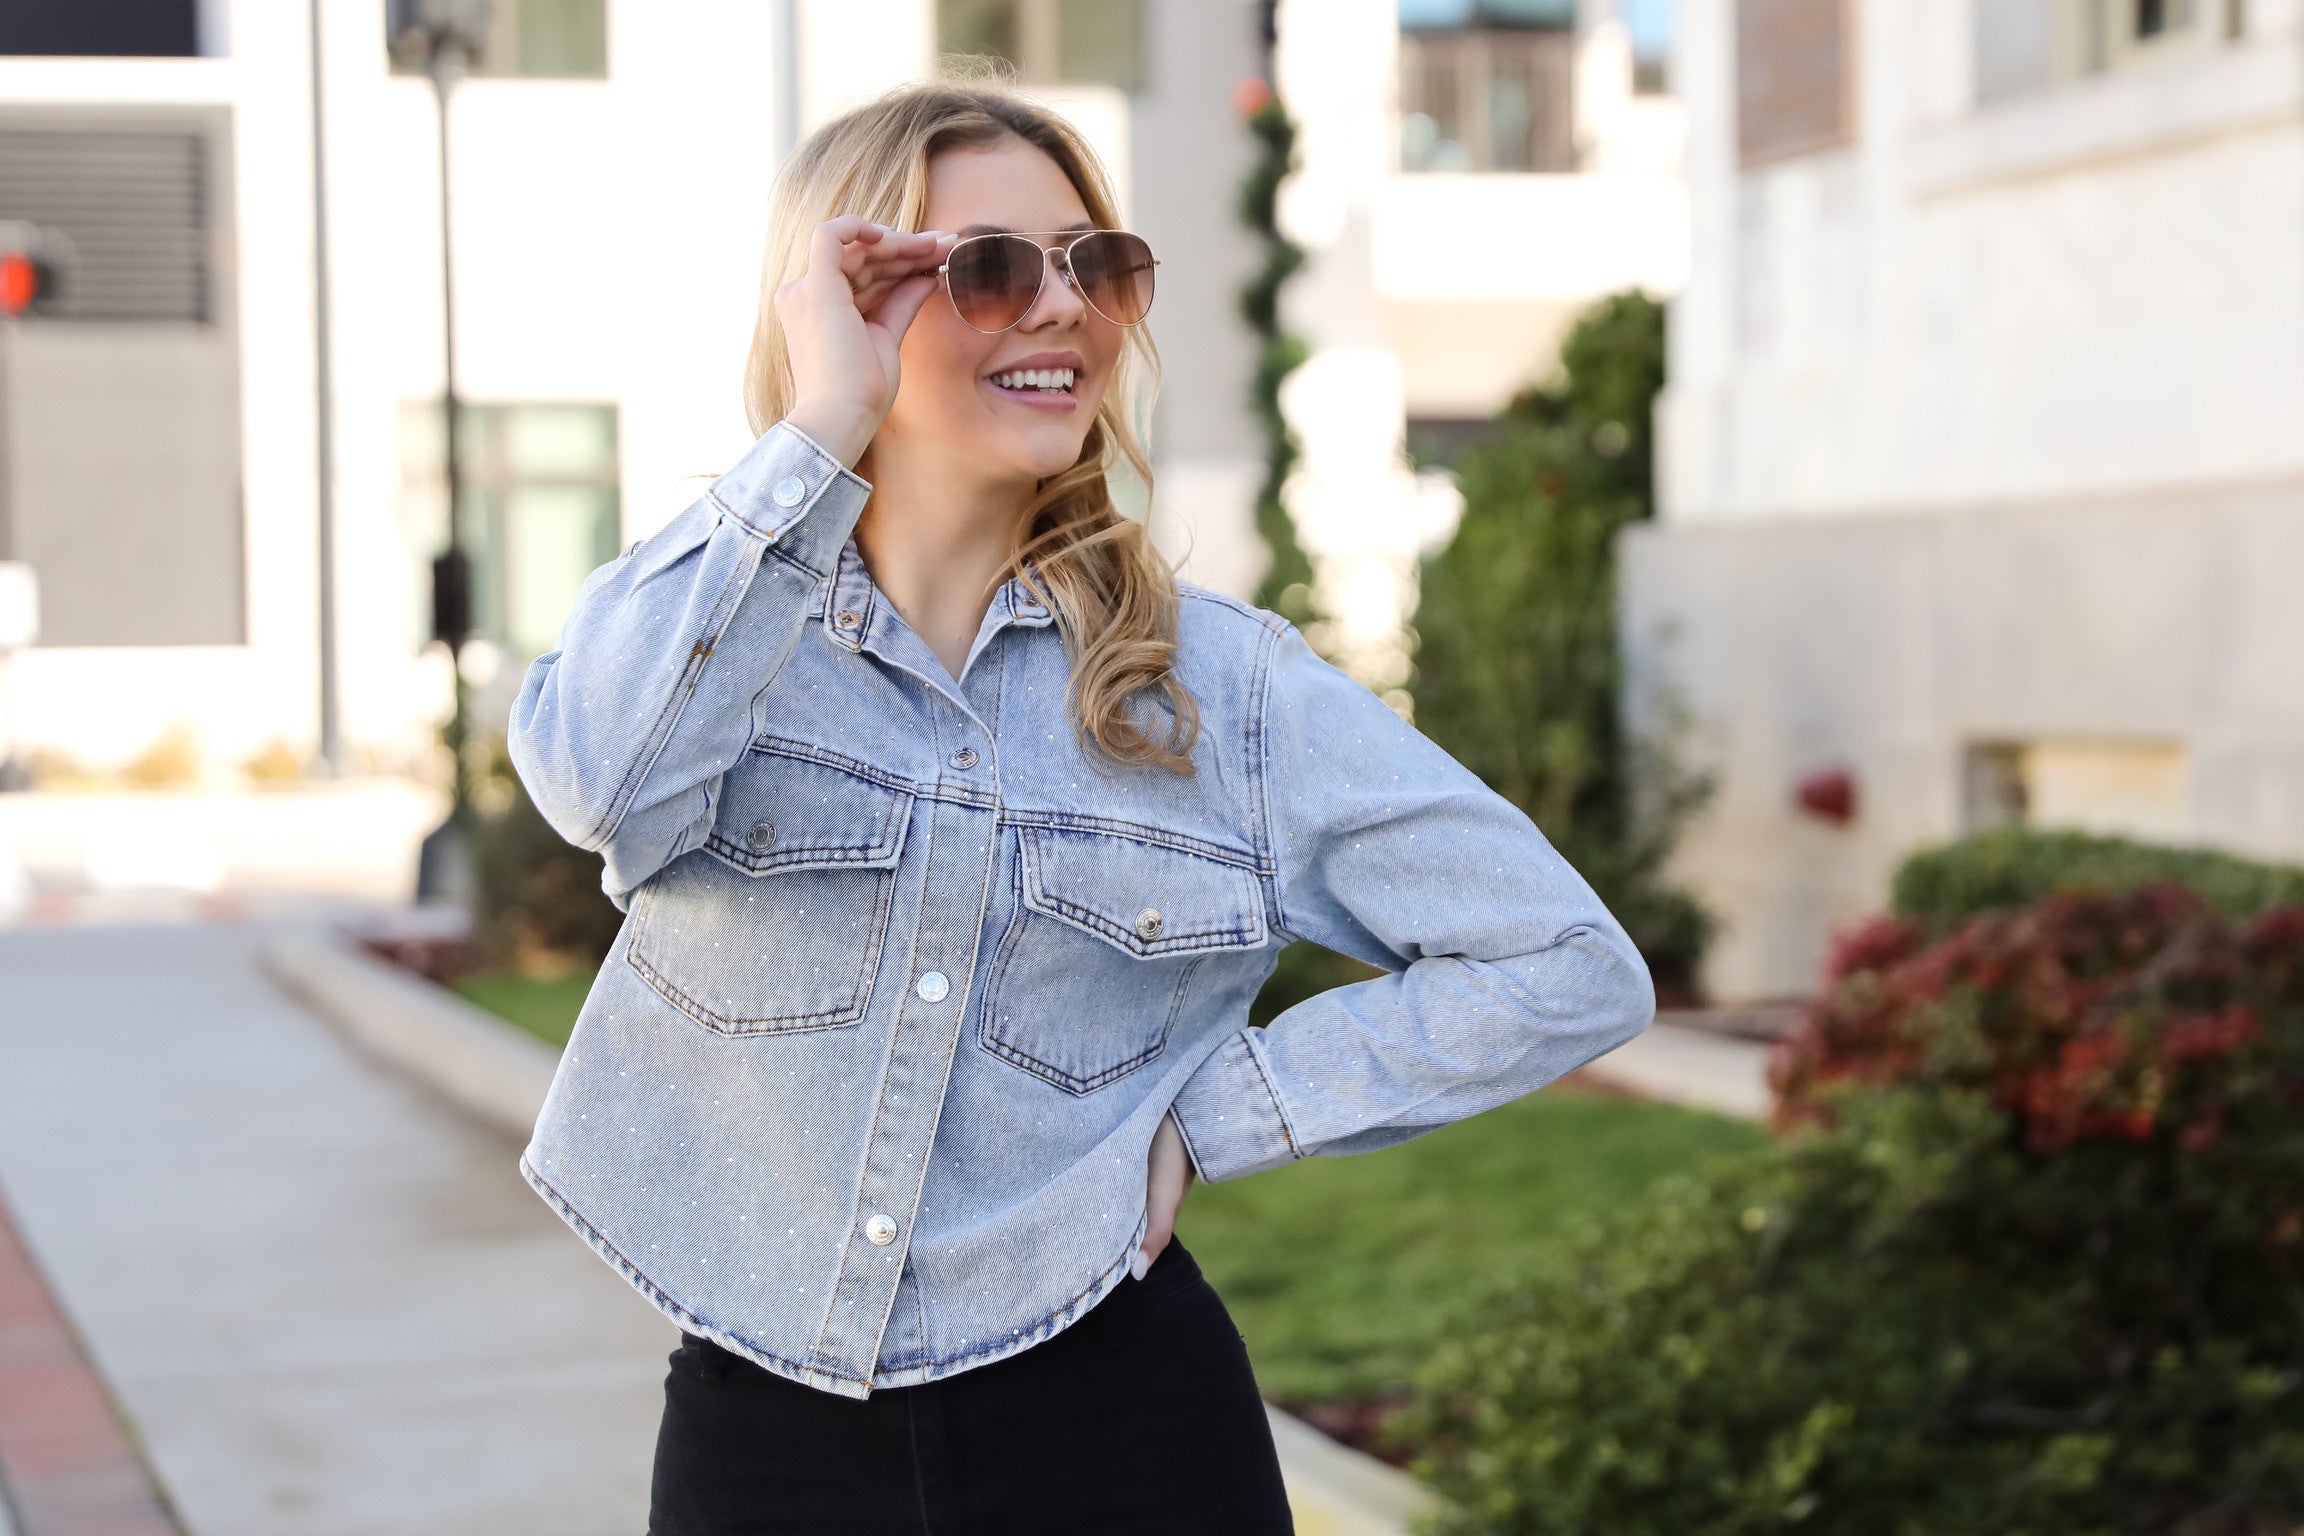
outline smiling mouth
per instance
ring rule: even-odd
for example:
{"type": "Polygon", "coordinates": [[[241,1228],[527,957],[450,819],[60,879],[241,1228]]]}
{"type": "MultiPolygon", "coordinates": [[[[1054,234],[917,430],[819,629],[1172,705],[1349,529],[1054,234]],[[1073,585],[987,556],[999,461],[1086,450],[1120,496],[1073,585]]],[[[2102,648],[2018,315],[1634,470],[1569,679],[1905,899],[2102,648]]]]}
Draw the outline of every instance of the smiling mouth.
{"type": "Polygon", "coordinates": [[[989,382],[998,388],[1019,393],[1068,396],[1074,393],[1077,380],[1076,370],[1069,368],[1013,370],[988,376],[989,382]]]}

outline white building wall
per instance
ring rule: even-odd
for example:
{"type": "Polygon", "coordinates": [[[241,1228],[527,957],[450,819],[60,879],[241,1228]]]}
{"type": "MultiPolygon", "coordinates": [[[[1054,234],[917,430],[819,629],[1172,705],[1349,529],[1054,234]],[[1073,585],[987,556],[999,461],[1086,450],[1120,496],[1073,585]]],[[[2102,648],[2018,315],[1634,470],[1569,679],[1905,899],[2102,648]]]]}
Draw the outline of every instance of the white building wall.
{"type": "Polygon", "coordinates": [[[2304,850],[2304,715],[2293,687],[2304,653],[2285,579],[2304,552],[2304,7],[2287,0],[2250,4],[2247,36],[1977,107],[1967,4],[1858,0],[1857,127],[1850,146],[1745,171],[1736,164],[1731,5],[1687,6],[1674,71],[1690,116],[1693,272],[1670,312],[1670,385],[1661,404],[1661,520],[1627,540],[1624,627],[1636,666],[1635,707],[1669,699],[1690,717],[1683,748],[1717,779],[1716,800],[1685,838],[1677,867],[1724,921],[1708,979],[1727,998],[1796,994],[1811,986],[1832,928],[1880,908],[1892,869],[1914,846],[1965,830],[1964,761],[1978,744],[2029,743],[2106,758],[2171,754],[2182,766],[2179,803],[2143,812],[2060,803],[2051,817],[2296,859],[2304,850]],[[1836,827],[1794,807],[1802,775],[1847,768],[1861,791],[1855,820],[1836,827]]]}

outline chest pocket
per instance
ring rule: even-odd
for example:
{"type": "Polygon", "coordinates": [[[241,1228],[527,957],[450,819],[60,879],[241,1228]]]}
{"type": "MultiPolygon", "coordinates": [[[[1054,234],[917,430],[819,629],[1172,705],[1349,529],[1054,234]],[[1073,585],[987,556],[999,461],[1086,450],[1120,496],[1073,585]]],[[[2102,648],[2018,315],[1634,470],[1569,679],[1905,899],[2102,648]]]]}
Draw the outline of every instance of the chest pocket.
{"type": "Polygon", "coordinates": [[[895,877],[912,803],[911,795],[822,763],[754,751],[726,774],[715,828],[705,846],[676,860],[639,889],[628,962],[666,1000],[708,1027],[727,1035],[807,1030],[854,1024],[865,1015],[888,923],[895,877]]]}
{"type": "Polygon", "coordinates": [[[1013,867],[1018,900],[988,973],[978,1035],[981,1048],[1073,1094],[1089,1094],[1159,1056],[1189,996],[1192,976],[1212,955],[1260,948],[1268,939],[1260,885],[1251,871],[1210,857],[1114,835],[1028,827],[1020,829],[1013,867]]]}

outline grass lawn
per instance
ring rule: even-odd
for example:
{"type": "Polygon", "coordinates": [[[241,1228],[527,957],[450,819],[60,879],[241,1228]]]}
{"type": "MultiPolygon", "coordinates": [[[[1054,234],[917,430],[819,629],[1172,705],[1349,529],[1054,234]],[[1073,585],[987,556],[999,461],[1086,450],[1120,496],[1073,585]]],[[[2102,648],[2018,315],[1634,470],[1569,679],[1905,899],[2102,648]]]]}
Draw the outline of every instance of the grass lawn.
{"type": "MultiPolygon", "coordinates": [[[[1192,1187],[1179,1232],[1225,1300],[1247,1340],[1262,1388],[1275,1399],[1299,1405],[1389,1396],[1404,1388],[1449,1314],[1487,1278],[1525,1262],[1581,1221],[1633,1200],[1657,1179],[1715,1153],[1746,1150],[1766,1139],[1760,1128],[1711,1113],[1639,1102],[1563,1085],[1385,1151],[1344,1158],[1319,1157],[1237,1181],[1192,1187]]],[[[583,972],[550,980],[495,972],[457,982],[461,994],[557,1046],[564,1045],[593,976],[583,972]]]]}
{"type": "Polygon", "coordinates": [[[1656,1180],[1713,1154],[1751,1149],[1767,1139],[1762,1128],[1715,1114],[1556,1086],[1394,1148],[1350,1157],[1318,1157],[1236,1181],[1192,1186],[1178,1229],[1244,1333],[1264,1393],[1287,1403],[1312,1403],[1390,1395],[1404,1389],[1450,1312],[1492,1275],[1513,1269],[1584,1221],[1635,1199],[1656,1180]]]}
{"type": "Polygon", "coordinates": [[[556,977],[534,978],[508,972],[478,973],[454,981],[453,989],[477,1005],[516,1024],[556,1047],[564,1047],[594,978],[593,971],[583,970],[556,977]]]}

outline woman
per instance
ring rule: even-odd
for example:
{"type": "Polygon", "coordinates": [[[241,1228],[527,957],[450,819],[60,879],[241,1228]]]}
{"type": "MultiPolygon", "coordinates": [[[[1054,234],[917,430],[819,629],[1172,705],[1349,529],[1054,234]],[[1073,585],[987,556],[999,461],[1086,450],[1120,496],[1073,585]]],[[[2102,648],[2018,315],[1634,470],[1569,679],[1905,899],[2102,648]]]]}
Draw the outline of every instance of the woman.
{"type": "Polygon", "coordinates": [[[556,651],[534,663],[513,715],[511,754],[539,807],[569,839],[605,855],[605,887],[629,916],[586,1004],[520,1168],[544,1199],[679,1327],[655,1465],[653,1536],[732,1532],[1278,1532],[1291,1528],[1271,1442],[1238,1334],[1171,1230],[1188,1181],[1233,1179],[1310,1155],[1376,1151],[1527,1093],[1638,1032],[1653,1010],[1648,974],[1618,925],[1530,823],[1267,613],[1175,580],[1107,488],[1122,462],[1149,478],[1139,439],[1154,258],[1119,225],[1106,179],[1082,139],[1054,115],[996,89],[915,87],[830,123],[801,147],[779,188],[746,389],[758,443],[690,509],[588,580],[556,651]],[[1366,959],[1391,974],[1304,1002],[1261,1031],[1243,1022],[1279,948],[1299,936],[1366,959]]]}

